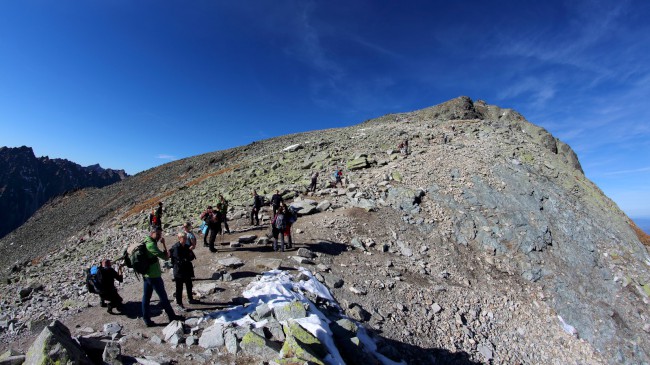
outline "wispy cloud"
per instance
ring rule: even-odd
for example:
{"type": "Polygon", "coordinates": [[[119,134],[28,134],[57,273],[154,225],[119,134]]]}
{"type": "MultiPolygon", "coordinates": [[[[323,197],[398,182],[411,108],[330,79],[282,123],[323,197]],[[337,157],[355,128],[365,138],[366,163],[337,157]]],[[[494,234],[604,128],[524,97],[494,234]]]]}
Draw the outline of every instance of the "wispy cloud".
{"type": "Polygon", "coordinates": [[[164,154],[159,154],[155,157],[158,159],[160,159],[172,161],[179,159],[176,156],[164,154]]]}
{"type": "Polygon", "coordinates": [[[641,168],[625,170],[615,171],[604,173],[602,174],[605,176],[621,175],[626,174],[632,174],[650,172],[650,167],[645,167],[641,168]]]}

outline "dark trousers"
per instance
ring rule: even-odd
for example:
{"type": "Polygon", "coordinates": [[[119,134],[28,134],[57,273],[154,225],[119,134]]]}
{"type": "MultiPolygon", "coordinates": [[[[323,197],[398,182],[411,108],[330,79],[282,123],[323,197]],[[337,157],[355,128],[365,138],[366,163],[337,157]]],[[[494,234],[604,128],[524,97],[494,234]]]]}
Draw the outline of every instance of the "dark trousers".
{"type": "Polygon", "coordinates": [[[192,279],[190,278],[185,278],[181,279],[177,278],[176,277],[175,282],[176,289],[175,296],[177,304],[182,305],[182,296],[183,286],[184,284],[187,292],[188,301],[192,301],[193,300],[192,291],[192,279]]]}
{"type": "Polygon", "coordinates": [[[155,291],[159,298],[160,303],[170,320],[175,317],[175,314],[168,299],[163,280],[162,278],[151,278],[143,277],[143,286],[142,309],[142,314],[144,322],[150,322],[151,320],[150,310],[149,306],[153,291],[155,291]]]}
{"type": "Polygon", "coordinates": [[[314,192],[315,192],[317,183],[317,180],[312,178],[311,183],[308,190],[314,192]]]}
{"type": "Polygon", "coordinates": [[[253,208],[251,212],[251,225],[254,225],[254,221],[255,221],[255,225],[259,225],[259,209],[255,208],[253,208]]]}
{"type": "Polygon", "coordinates": [[[210,227],[210,233],[209,246],[211,251],[217,250],[215,248],[215,242],[218,234],[221,233],[221,225],[219,224],[213,227],[210,227]]]}
{"type": "Polygon", "coordinates": [[[203,236],[203,238],[204,246],[208,246],[208,238],[210,231],[210,229],[208,228],[203,236]]]}
{"type": "Polygon", "coordinates": [[[113,289],[104,290],[100,295],[101,302],[108,302],[108,308],[112,309],[113,308],[120,308],[122,304],[123,300],[119,294],[118,295],[117,289],[113,288],[113,289]]]}
{"type": "Polygon", "coordinates": [[[228,224],[228,220],[225,214],[223,216],[223,220],[224,230],[228,233],[230,233],[230,230],[228,224]]]}

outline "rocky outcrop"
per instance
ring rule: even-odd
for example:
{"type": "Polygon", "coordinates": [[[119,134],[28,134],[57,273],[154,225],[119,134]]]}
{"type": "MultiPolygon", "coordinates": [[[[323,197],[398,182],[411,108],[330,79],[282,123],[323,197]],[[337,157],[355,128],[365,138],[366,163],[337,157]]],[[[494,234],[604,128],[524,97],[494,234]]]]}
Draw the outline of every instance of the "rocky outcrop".
{"type": "Polygon", "coordinates": [[[85,167],[63,159],[51,159],[47,157],[36,158],[31,148],[23,146],[18,148],[0,147],[0,202],[0,209],[3,213],[3,218],[0,222],[0,238],[25,222],[38,209],[50,199],[70,191],[91,187],[100,188],[124,179],[128,175],[122,170],[103,169],[98,164],[85,167]]]}

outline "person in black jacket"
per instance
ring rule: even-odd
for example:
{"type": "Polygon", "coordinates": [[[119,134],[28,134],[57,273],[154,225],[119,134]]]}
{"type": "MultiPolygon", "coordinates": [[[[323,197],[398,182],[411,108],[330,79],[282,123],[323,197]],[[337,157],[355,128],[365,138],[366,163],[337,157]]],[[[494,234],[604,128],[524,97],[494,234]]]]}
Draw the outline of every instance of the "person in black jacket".
{"type": "Polygon", "coordinates": [[[271,198],[271,203],[273,210],[273,216],[275,216],[280,206],[280,205],[283,201],[282,195],[280,195],[279,190],[276,190],[276,192],[271,198]]]}
{"type": "Polygon", "coordinates": [[[183,305],[182,298],[183,284],[185,286],[189,303],[194,303],[192,292],[192,279],[194,276],[194,269],[191,261],[195,259],[195,256],[193,252],[190,248],[191,244],[187,241],[187,235],[184,231],[183,232],[178,233],[178,242],[173,245],[170,251],[171,262],[173,266],[173,275],[176,286],[175,298],[177,303],[181,308],[185,308],[183,305]]]}
{"type": "Polygon", "coordinates": [[[259,211],[261,210],[262,204],[262,200],[255,190],[253,192],[253,206],[251,212],[251,226],[252,224],[253,226],[255,221],[255,225],[259,226],[259,211]]]}
{"type": "Polygon", "coordinates": [[[107,307],[107,313],[114,314],[112,310],[116,309],[121,312],[123,299],[119,295],[115,286],[114,281],[123,282],[122,268],[121,264],[118,268],[118,271],[112,268],[112,262],[108,259],[103,259],[101,269],[100,267],[101,287],[101,291],[100,295],[101,303],[108,302],[107,307]]]}

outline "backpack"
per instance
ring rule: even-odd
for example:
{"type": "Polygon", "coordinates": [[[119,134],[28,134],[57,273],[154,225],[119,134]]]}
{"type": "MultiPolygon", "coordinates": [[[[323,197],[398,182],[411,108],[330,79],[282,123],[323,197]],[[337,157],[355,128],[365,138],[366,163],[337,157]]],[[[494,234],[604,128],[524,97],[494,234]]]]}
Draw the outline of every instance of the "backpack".
{"type": "Polygon", "coordinates": [[[125,264],[128,268],[132,268],[135,272],[142,275],[146,274],[148,270],[150,265],[150,261],[148,257],[148,251],[144,242],[134,247],[133,246],[129,247],[125,253],[125,264]]]}
{"type": "Polygon", "coordinates": [[[295,207],[291,206],[289,206],[288,209],[288,222],[291,224],[295,223],[297,220],[298,216],[298,212],[295,207]]]}
{"type": "Polygon", "coordinates": [[[86,285],[89,292],[95,294],[99,294],[102,292],[101,277],[101,271],[98,266],[93,266],[87,270],[86,275],[86,285]]]}
{"type": "Polygon", "coordinates": [[[284,214],[278,214],[275,219],[274,226],[275,224],[275,228],[281,231],[283,231],[285,228],[285,218],[284,214]]]}

